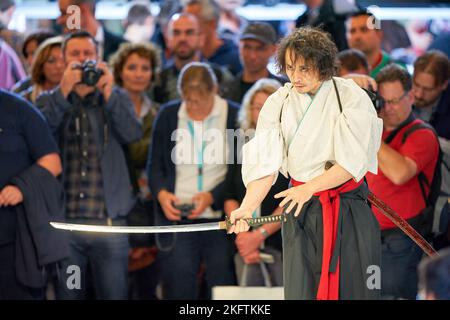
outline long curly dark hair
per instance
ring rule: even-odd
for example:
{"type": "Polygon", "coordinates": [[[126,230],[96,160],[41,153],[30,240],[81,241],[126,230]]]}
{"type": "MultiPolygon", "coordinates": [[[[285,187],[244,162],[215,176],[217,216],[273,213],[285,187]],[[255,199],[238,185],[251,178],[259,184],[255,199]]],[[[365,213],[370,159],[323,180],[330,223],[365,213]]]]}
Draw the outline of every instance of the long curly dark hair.
{"type": "Polygon", "coordinates": [[[338,50],[330,35],[327,33],[317,28],[307,27],[302,27],[295,30],[290,34],[281,40],[277,52],[277,61],[278,71],[281,73],[286,73],[286,52],[288,51],[292,54],[294,63],[300,56],[304,59],[307,66],[318,72],[320,81],[329,80],[332,76],[336,74],[337,66],[337,56],[338,50]]]}

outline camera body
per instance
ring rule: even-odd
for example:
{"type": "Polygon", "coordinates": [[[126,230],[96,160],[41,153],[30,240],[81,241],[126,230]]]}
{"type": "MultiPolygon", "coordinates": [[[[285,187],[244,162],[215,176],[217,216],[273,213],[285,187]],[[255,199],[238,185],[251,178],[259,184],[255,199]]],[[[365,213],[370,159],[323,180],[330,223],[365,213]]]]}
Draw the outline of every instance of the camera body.
{"type": "Polygon", "coordinates": [[[191,211],[195,209],[195,205],[192,203],[185,203],[181,204],[175,204],[174,206],[176,209],[181,211],[181,219],[184,220],[191,214],[191,211]]]}
{"type": "Polygon", "coordinates": [[[381,111],[381,109],[383,109],[385,105],[385,102],[383,98],[378,93],[378,92],[372,90],[372,88],[369,88],[369,90],[365,89],[363,89],[368,95],[374,107],[377,112],[381,111]]]}
{"type": "Polygon", "coordinates": [[[88,86],[95,86],[98,82],[101,77],[104,73],[101,69],[97,68],[97,64],[95,60],[87,60],[80,66],[75,67],[76,69],[80,69],[82,72],[82,78],[81,83],[85,84],[88,86]]]}

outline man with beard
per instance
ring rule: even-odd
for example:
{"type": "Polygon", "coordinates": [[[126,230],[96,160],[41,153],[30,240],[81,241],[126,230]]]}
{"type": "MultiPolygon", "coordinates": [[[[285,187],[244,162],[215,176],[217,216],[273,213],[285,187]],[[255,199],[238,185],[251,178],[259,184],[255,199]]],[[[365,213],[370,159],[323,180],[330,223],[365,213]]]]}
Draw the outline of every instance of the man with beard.
{"type": "Polygon", "coordinates": [[[241,62],[243,66],[243,70],[237,75],[237,80],[232,83],[229,89],[229,99],[236,102],[241,103],[245,94],[259,79],[266,78],[274,79],[283,84],[287,81],[285,78],[279,77],[271,73],[267,68],[270,58],[275,54],[277,37],[276,32],[270,24],[262,22],[251,22],[245,29],[240,36],[239,51],[241,62]]]}
{"type": "Polygon", "coordinates": [[[450,121],[450,88],[449,84],[450,74],[450,62],[446,55],[439,51],[435,50],[431,50],[418,58],[414,64],[413,86],[413,90],[415,98],[414,106],[414,110],[417,116],[426,121],[432,122],[432,125],[439,131],[439,135],[450,139],[450,128],[448,124],[450,121]],[[436,117],[437,113],[440,116],[436,117]]]}
{"type": "MultiPolygon", "coordinates": [[[[154,100],[160,103],[163,103],[180,98],[177,88],[177,82],[180,71],[184,66],[191,62],[207,62],[203,56],[201,51],[204,41],[204,37],[200,31],[200,27],[197,18],[193,15],[185,13],[173,15],[169,23],[167,36],[168,40],[168,45],[173,54],[173,58],[167,62],[166,66],[161,72],[159,76],[159,81],[154,90],[154,100]]],[[[227,96],[227,88],[234,78],[226,68],[215,64],[209,63],[218,80],[220,92],[222,96],[227,96]]]]}
{"type": "MultiPolygon", "coordinates": [[[[441,195],[437,201],[435,213],[435,227],[432,231],[436,231],[442,208],[447,202],[450,192],[450,88],[449,84],[450,74],[450,62],[447,56],[443,52],[436,50],[431,50],[418,58],[414,64],[413,84],[414,100],[414,114],[421,119],[430,123],[436,131],[438,135],[441,148],[443,152],[443,156],[441,170],[442,179],[441,190],[441,195]]],[[[441,231],[445,231],[449,227],[443,225],[441,231]]],[[[450,242],[450,233],[448,234],[446,242],[450,242]]]]}

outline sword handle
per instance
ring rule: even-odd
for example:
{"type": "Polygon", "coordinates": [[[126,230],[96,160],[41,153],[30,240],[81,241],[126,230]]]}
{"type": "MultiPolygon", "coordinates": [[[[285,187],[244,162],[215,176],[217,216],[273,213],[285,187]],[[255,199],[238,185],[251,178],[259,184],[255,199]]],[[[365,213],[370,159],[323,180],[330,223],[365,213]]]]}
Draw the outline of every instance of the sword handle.
{"type": "MultiPolygon", "coordinates": [[[[244,219],[250,227],[255,227],[270,223],[286,222],[286,215],[284,212],[283,214],[266,216],[255,218],[248,218],[244,219]]],[[[227,217],[225,221],[220,222],[220,227],[221,229],[225,229],[228,231],[232,225],[228,217],[227,217]]]]}
{"type": "Polygon", "coordinates": [[[263,225],[269,223],[276,223],[284,221],[282,220],[286,221],[285,215],[281,214],[283,215],[276,215],[264,216],[256,218],[250,218],[244,219],[250,227],[254,227],[263,225]]]}

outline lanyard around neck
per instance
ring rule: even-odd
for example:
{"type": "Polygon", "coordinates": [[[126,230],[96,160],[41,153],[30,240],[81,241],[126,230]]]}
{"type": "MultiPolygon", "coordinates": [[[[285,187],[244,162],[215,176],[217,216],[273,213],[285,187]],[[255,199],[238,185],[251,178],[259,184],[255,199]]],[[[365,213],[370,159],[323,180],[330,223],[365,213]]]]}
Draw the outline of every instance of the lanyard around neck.
{"type": "MultiPolygon", "coordinates": [[[[202,133],[201,146],[199,149],[196,145],[196,140],[194,126],[192,121],[188,120],[187,122],[189,131],[193,141],[194,147],[197,153],[197,167],[198,171],[197,180],[197,188],[199,192],[203,191],[203,156],[206,144],[203,140],[203,135],[202,133]]],[[[207,124],[209,125],[210,123],[211,118],[207,120],[207,124]]]]}

